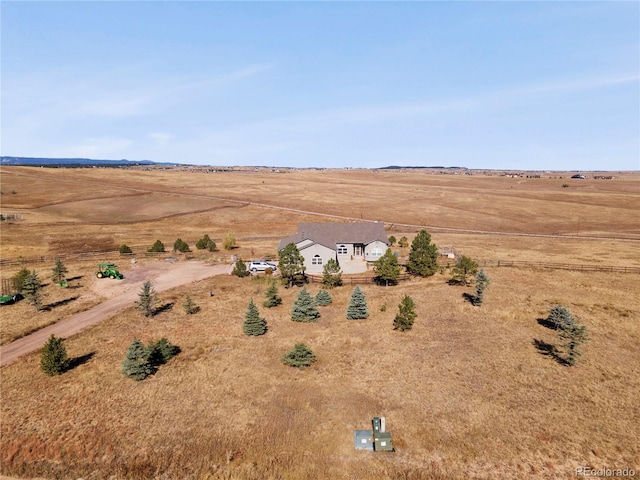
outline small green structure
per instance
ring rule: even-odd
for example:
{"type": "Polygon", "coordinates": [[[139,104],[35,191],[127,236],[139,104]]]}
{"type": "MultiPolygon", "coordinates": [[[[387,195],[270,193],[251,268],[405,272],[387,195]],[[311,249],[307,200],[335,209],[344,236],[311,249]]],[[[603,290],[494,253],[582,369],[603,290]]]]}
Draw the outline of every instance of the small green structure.
{"type": "Polygon", "coordinates": [[[18,293],[19,294],[5,295],[0,296],[0,305],[9,305],[15,303],[23,298],[22,294],[18,293]]]}
{"type": "Polygon", "coordinates": [[[125,277],[117,269],[116,265],[112,263],[98,263],[98,270],[96,273],[96,278],[105,278],[107,277],[111,279],[122,279],[125,277]]]}
{"type": "Polygon", "coordinates": [[[384,417],[374,417],[372,420],[372,430],[355,430],[354,435],[354,446],[356,450],[383,451],[395,451],[393,447],[391,433],[385,431],[386,427],[384,417]]]}

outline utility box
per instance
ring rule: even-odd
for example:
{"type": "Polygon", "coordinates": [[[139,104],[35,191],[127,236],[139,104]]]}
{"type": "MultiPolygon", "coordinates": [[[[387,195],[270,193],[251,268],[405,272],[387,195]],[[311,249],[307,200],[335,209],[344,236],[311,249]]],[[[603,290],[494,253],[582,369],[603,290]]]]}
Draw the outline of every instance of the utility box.
{"type": "Polygon", "coordinates": [[[356,430],[354,433],[354,446],[356,450],[365,450],[374,451],[373,439],[372,431],[368,430],[356,430]]]}
{"type": "Polygon", "coordinates": [[[381,427],[382,421],[381,417],[373,417],[372,422],[373,431],[374,435],[383,430],[381,430],[381,427]]]}
{"type": "Polygon", "coordinates": [[[356,430],[354,433],[354,445],[356,450],[385,451],[395,451],[393,447],[391,433],[386,431],[386,424],[385,417],[372,417],[372,430],[356,430]]]}
{"type": "Polygon", "coordinates": [[[374,451],[394,451],[392,443],[391,432],[381,432],[374,436],[374,451]]]}

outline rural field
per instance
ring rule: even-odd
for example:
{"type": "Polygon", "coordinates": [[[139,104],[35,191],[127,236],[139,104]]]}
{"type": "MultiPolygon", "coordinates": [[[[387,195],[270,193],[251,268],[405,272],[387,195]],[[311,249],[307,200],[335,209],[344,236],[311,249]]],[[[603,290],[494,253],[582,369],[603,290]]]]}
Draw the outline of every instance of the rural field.
{"type": "MultiPolygon", "coordinates": [[[[640,173],[613,173],[613,180],[570,180],[571,173],[552,172],[540,178],[445,174],[419,170],[254,170],[218,171],[203,168],[61,169],[0,167],[1,213],[10,218],[0,224],[1,277],[8,280],[22,268],[35,269],[45,284],[45,310],[36,313],[26,301],[0,307],[0,346],[123,294],[160,263],[167,272],[193,261],[213,265],[229,263],[232,254],[246,260],[277,257],[278,240],[295,232],[298,221],[382,221],[389,235],[410,239],[423,227],[438,246],[451,248],[482,263],[491,281],[482,306],[474,307],[462,297],[474,288],[448,285],[451,274],[445,260],[441,273],[385,287],[362,283],[370,313],[367,320],[347,320],[345,314],[354,284],[330,290],[334,303],[320,308],[318,323],[293,323],[289,315],[300,288],[278,288],[283,304],[271,309],[261,307],[270,278],[217,275],[159,292],[160,313],[145,318],[131,305],[64,341],[74,369],[51,378],[40,372],[38,351],[1,368],[0,474],[14,478],[63,479],[529,479],[576,479],[576,467],[640,470],[640,273],[605,271],[607,267],[640,267],[640,173]],[[561,341],[543,320],[557,303],[564,305],[587,326],[590,337],[579,363],[568,368],[547,352],[561,341]],[[138,383],[121,375],[121,364],[134,336],[146,342],[166,337],[182,351],[148,378],[138,383]],[[370,428],[373,416],[385,416],[396,452],[356,451],[353,444],[353,430],[370,428]],[[304,371],[285,366],[279,358],[299,341],[311,346],[318,361],[304,371]],[[241,329],[249,300],[253,298],[269,328],[263,337],[246,337],[241,329]],[[415,299],[417,318],[412,331],[393,331],[392,322],[404,294],[415,299]],[[96,263],[105,260],[118,263],[127,280],[95,279],[96,263]],[[69,289],[56,287],[49,278],[58,255],[69,269],[69,289]],[[195,241],[208,233],[220,250],[210,253],[195,249],[195,241]],[[165,256],[147,256],[146,250],[159,238],[169,250],[165,256]],[[178,237],[190,244],[192,254],[169,252],[178,237]],[[187,316],[181,306],[189,294],[201,311],[187,316]],[[232,231],[238,248],[224,251],[221,238],[232,231]],[[134,249],[136,263],[116,252],[123,243],[134,249]],[[574,264],[574,269],[540,268],[533,263],[574,264]],[[529,262],[533,265],[498,266],[498,262],[529,262]]],[[[410,249],[393,246],[403,260],[410,249]]],[[[310,284],[306,288],[315,296],[320,284],[310,284]]]]}

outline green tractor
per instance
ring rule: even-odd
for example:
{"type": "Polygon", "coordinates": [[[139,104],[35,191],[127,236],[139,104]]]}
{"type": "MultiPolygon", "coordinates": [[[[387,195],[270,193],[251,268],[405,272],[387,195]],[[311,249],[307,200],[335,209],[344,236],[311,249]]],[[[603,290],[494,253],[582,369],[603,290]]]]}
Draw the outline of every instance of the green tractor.
{"type": "Polygon", "coordinates": [[[96,278],[105,278],[107,277],[113,279],[122,279],[125,277],[117,269],[116,265],[112,263],[98,263],[98,270],[96,273],[96,278]]]}

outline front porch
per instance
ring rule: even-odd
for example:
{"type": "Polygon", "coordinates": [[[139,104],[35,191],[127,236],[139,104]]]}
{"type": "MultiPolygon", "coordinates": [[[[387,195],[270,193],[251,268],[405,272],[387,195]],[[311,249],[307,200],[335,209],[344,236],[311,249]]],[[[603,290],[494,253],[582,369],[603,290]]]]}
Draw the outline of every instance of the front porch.
{"type": "Polygon", "coordinates": [[[344,274],[356,274],[366,272],[368,269],[368,265],[366,260],[363,255],[341,255],[338,260],[340,268],[344,274]]]}

